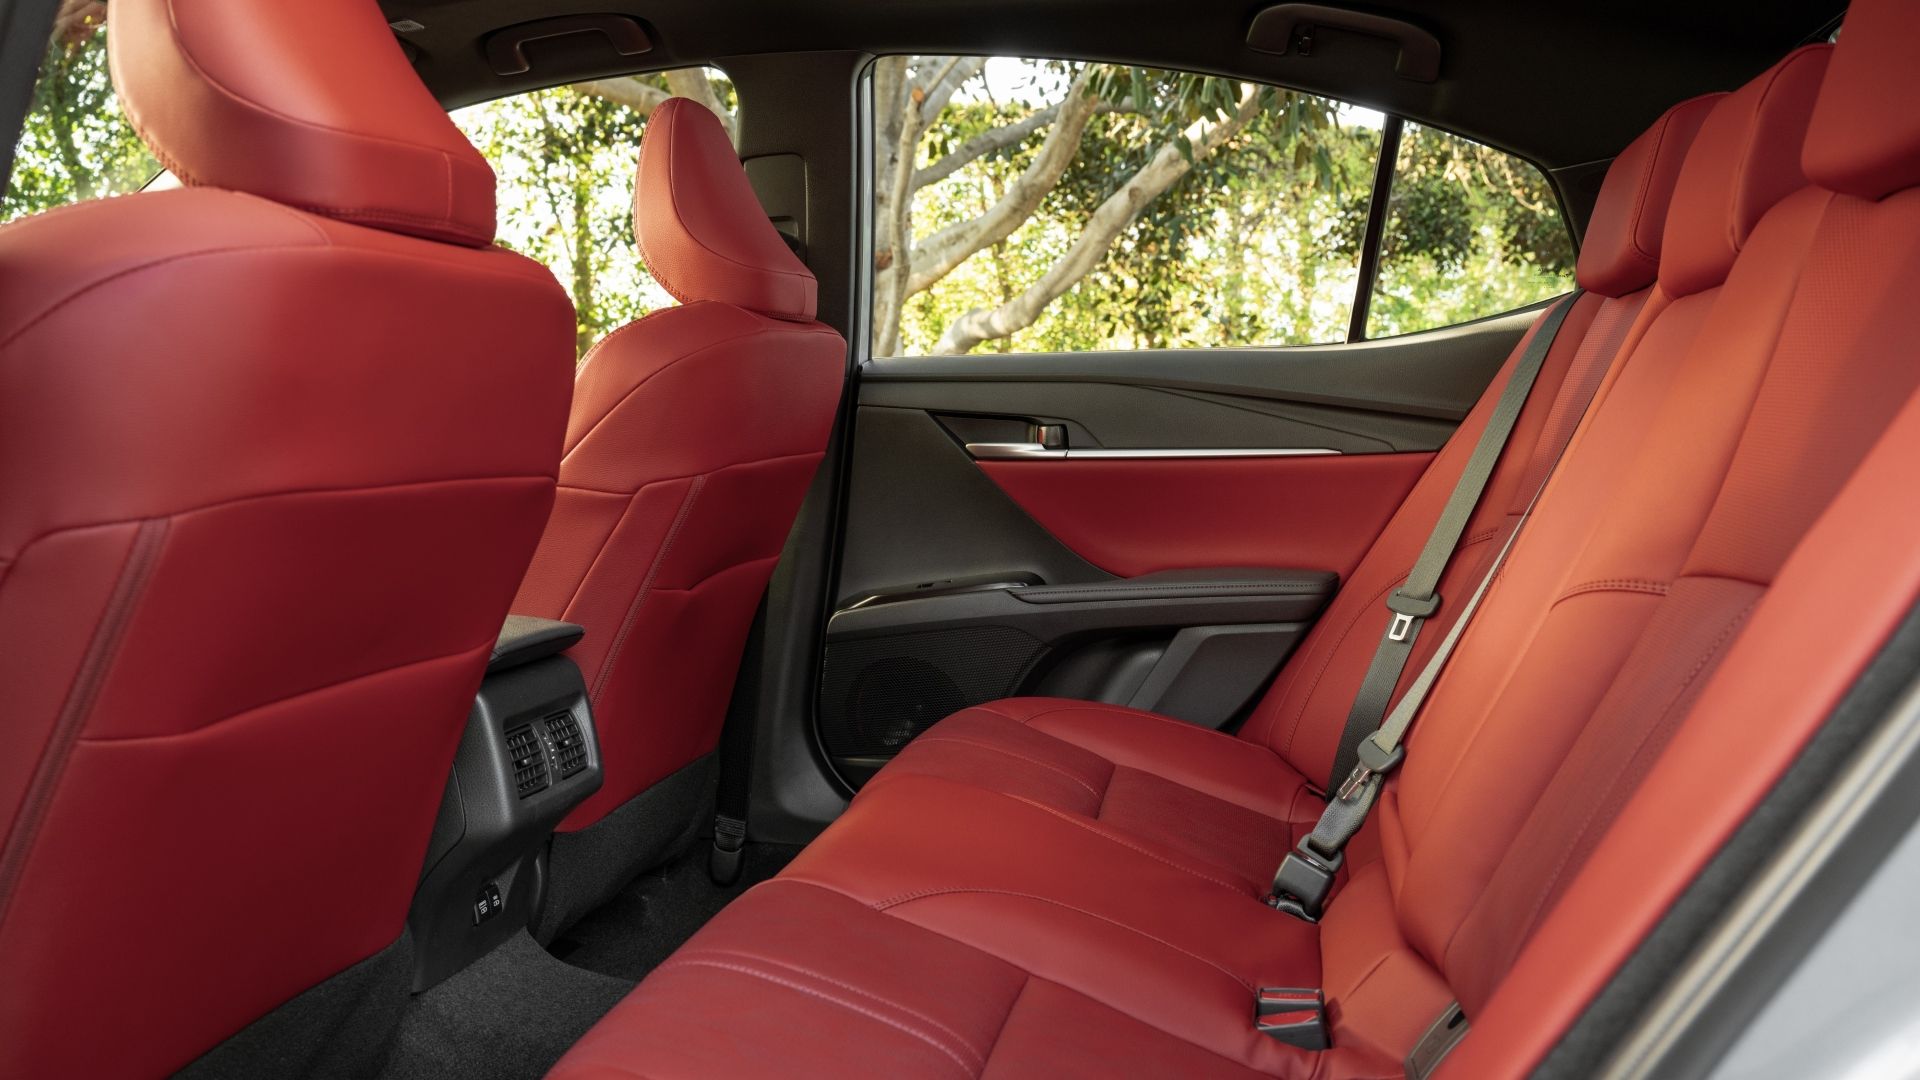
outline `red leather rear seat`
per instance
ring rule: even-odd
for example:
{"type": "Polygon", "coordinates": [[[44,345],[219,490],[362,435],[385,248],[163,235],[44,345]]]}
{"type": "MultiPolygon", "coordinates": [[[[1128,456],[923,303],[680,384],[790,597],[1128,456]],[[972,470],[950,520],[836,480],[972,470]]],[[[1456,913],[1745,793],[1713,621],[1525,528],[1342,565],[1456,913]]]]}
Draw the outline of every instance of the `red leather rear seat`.
{"type": "MultiPolygon", "coordinates": [[[[1119,706],[1048,699],[1014,699],[972,708],[946,719],[910,744],[868,787],[868,791],[912,774],[941,775],[1093,818],[1112,829],[1193,855],[1262,892],[1283,855],[1316,820],[1347,712],[1388,621],[1385,596],[1402,583],[1481,433],[1504,381],[1530,342],[1532,331],[1516,346],[1493,385],[1423,475],[1235,739],[1201,731],[1190,724],[1119,706]]],[[[1605,181],[1576,267],[1584,291],[1560,329],[1515,430],[1440,584],[1441,608],[1422,631],[1401,683],[1411,680],[1445,635],[1464,599],[1567,444],[1583,403],[1644,327],[1641,317],[1653,296],[1667,209],[1684,155],[1718,94],[1675,105],[1618,156],[1605,181]]]]}
{"type": "MultiPolygon", "coordinates": [[[[1070,805],[1074,781],[1034,759],[1051,790],[994,790],[1009,764],[944,766],[940,755],[1003,754],[992,731],[1042,727],[1018,722],[919,749],[916,766],[877,782],[783,877],[746,895],[644,982],[562,1061],[555,1075],[981,1075],[1388,1075],[1441,1005],[1458,999],[1473,1025],[1445,1075],[1504,1075],[1525,1071],[1776,775],[1920,589],[1912,544],[1863,535],[1862,516],[1895,485],[1920,441],[1909,302],[1920,269],[1920,120],[1874,107],[1913,97],[1920,14],[1894,0],[1858,0],[1801,152],[1829,49],[1805,49],[1712,108],[1677,184],[1659,272],[1625,360],[1615,366],[1425,713],[1363,839],[1368,853],[1317,927],[1271,912],[1247,894],[1247,852],[1212,848],[1214,815],[1183,839],[1179,798],[1136,799],[1126,828],[1070,805]],[[1279,1044],[1252,1030],[1252,995],[1263,984],[1324,987],[1335,1049],[1318,1054],[1279,1044]],[[1683,771],[1735,729],[1760,752],[1716,763],[1709,783],[1683,771]],[[1658,827],[1675,859],[1635,868],[1631,841],[1658,827]],[[1698,830],[1676,827],[1675,798],[1705,807],[1698,830]],[[1840,627],[1818,610],[1821,596],[1857,601],[1840,627]],[[1620,872],[1640,877],[1630,897],[1617,896],[1620,872]],[[1763,691],[1768,666],[1793,678],[1763,691]],[[1836,569],[1835,553],[1873,561],[1836,569]]],[[[1281,765],[1240,767],[1262,749],[1136,716],[1114,721],[1157,745],[1101,744],[1121,765],[1187,789],[1280,820],[1254,768],[1285,781],[1281,765]]],[[[1887,514],[1913,525],[1911,501],[1887,514]]]]}

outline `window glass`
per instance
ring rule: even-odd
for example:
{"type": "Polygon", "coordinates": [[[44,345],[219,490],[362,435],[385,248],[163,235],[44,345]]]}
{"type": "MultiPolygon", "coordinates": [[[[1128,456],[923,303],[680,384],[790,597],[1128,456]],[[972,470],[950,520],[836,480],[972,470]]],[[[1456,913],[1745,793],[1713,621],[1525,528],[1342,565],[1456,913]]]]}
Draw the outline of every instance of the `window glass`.
{"type": "Polygon", "coordinates": [[[882,58],[875,65],[874,355],[1296,344],[1343,340],[1346,335],[1382,122],[1380,114],[1313,96],[1235,80],[1109,65],[1021,59],[913,55],[882,58]]]}
{"type": "Polygon", "coordinates": [[[120,194],[141,188],[161,168],[134,133],[118,103],[109,79],[106,53],[105,4],[70,0],[61,5],[50,45],[35,85],[31,107],[17,143],[12,175],[0,203],[0,222],[86,199],[120,194]]]}
{"type": "Polygon", "coordinates": [[[1405,125],[1382,236],[1379,268],[1369,305],[1367,337],[1382,337],[1446,326],[1504,312],[1571,289],[1575,251],[1553,190],[1538,169],[1521,159],[1439,130],[1409,122],[1405,125]]]}
{"type": "Polygon", "coordinates": [[[737,105],[731,83],[716,69],[691,68],[647,75],[600,80],[523,94],[457,110],[453,119],[495,167],[500,243],[550,266],[576,304],[577,344],[581,356],[605,334],[651,310],[675,302],[647,272],[640,259],[631,223],[635,165],[646,118],[670,96],[690,97],[713,109],[732,132],[737,105]]]}

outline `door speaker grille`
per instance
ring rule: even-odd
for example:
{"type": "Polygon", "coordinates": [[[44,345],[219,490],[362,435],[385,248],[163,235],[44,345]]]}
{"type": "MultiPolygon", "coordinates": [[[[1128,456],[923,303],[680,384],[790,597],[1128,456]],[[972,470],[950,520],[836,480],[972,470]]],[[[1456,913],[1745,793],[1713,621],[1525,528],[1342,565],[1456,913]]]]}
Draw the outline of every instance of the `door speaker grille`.
{"type": "Polygon", "coordinates": [[[829,753],[837,757],[889,757],[932,724],[958,710],[1013,694],[1046,647],[1041,641],[1014,627],[982,626],[881,636],[830,643],[826,649],[819,711],[822,739],[829,753]]]}

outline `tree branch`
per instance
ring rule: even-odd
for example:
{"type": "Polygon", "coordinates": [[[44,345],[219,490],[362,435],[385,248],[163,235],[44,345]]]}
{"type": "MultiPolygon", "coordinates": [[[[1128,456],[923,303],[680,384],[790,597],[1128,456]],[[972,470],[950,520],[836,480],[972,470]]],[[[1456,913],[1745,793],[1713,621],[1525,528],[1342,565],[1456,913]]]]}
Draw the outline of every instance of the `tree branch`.
{"type": "Polygon", "coordinates": [[[685,97],[700,103],[719,118],[731,141],[738,145],[737,121],[720,100],[703,70],[698,67],[665,71],[666,90],[633,76],[608,78],[573,84],[569,87],[576,93],[609,101],[632,110],[642,119],[648,118],[657,107],[671,97],[685,97]]]}
{"type": "MultiPolygon", "coordinates": [[[[1060,109],[1060,102],[1037,110],[1016,122],[982,132],[966,140],[941,159],[915,172],[912,183],[915,190],[937,183],[982,157],[1019,144],[1032,134],[1056,120],[1060,109]]],[[[1133,111],[1127,103],[1113,104],[1098,102],[1094,108],[1094,115],[1133,111]]]]}
{"type": "Polygon", "coordinates": [[[943,179],[983,156],[1016,145],[1041,128],[1053,122],[1061,108],[1057,103],[1036,111],[1014,123],[990,129],[967,139],[946,156],[913,174],[912,187],[916,190],[943,179]]]}
{"type": "Polygon", "coordinates": [[[928,70],[916,70],[904,81],[898,126],[890,152],[884,156],[890,171],[877,175],[876,182],[886,194],[879,202],[885,216],[880,218],[883,245],[876,255],[878,272],[874,299],[875,353],[882,356],[897,352],[900,314],[907,297],[911,294],[912,181],[921,138],[961,85],[984,71],[985,57],[950,57],[928,70]]]}
{"type": "Polygon", "coordinates": [[[665,76],[668,92],[674,96],[690,98],[700,103],[720,119],[730,141],[737,147],[739,139],[735,118],[720,99],[704,69],[698,68],[683,68],[666,71],[665,76]]]}
{"type": "Polygon", "coordinates": [[[984,213],[972,219],[945,227],[912,247],[912,270],[904,294],[911,295],[931,287],[973,254],[1009,236],[1036,211],[1047,194],[1053,190],[1078,151],[1082,135],[1098,104],[1089,91],[1091,68],[1083,67],[1076,75],[1061,103],[1054,123],[1030,165],[984,213]]]}
{"type": "Polygon", "coordinates": [[[974,309],[951,323],[931,352],[935,354],[963,354],[985,341],[1005,338],[1031,325],[1050,304],[1094,270],[1104,260],[1113,243],[1151,200],[1159,196],[1201,161],[1232,139],[1258,114],[1262,94],[1257,87],[1248,86],[1232,116],[1210,122],[1203,119],[1189,126],[1183,133],[1191,148],[1190,155],[1183,154],[1177,142],[1164,143],[1149,160],[1096,208],[1082,232],[1040,279],[1017,297],[991,310],[974,309]]]}
{"type": "Polygon", "coordinates": [[[572,84],[570,88],[577,93],[606,100],[627,107],[644,119],[673,94],[630,77],[617,77],[572,84]]]}

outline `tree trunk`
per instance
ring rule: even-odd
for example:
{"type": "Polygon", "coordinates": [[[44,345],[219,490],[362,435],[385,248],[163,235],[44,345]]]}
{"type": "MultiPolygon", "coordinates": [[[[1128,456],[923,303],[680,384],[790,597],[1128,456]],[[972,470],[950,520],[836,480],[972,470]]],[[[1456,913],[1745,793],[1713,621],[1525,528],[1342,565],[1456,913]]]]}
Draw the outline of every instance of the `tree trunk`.
{"type": "Polygon", "coordinates": [[[643,119],[651,114],[654,108],[672,96],[668,92],[641,82],[631,77],[617,77],[572,84],[571,88],[574,92],[607,100],[631,109],[643,119]]]}
{"type": "Polygon", "coordinates": [[[875,116],[873,189],[875,193],[873,224],[874,245],[872,335],[870,346],[873,355],[890,355],[898,351],[900,309],[890,270],[895,261],[909,256],[900,250],[894,231],[895,224],[894,203],[909,193],[896,191],[890,182],[894,175],[902,128],[905,123],[910,56],[888,56],[876,61],[873,85],[875,116]]]}
{"type": "Polygon", "coordinates": [[[705,69],[701,68],[683,68],[670,70],[665,73],[668,90],[673,96],[685,97],[697,101],[719,118],[731,142],[738,148],[739,138],[735,118],[726,108],[715,91],[705,69]]]}
{"type": "Polygon", "coordinates": [[[1044,199],[1058,184],[1077,153],[1085,127],[1099,104],[1090,91],[1091,68],[1082,66],[1058,107],[1057,117],[1034,159],[992,207],[977,217],[943,228],[914,246],[911,258],[912,270],[902,296],[924,291],[949,274],[971,255],[1007,238],[1035,213],[1044,199]]]}
{"type": "Polygon", "coordinates": [[[572,267],[573,297],[577,313],[576,326],[576,357],[584,357],[595,343],[593,327],[598,323],[594,285],[596,274],[593,253],[597,250],[592,238],[591,191],[579,177],[574,180],[573,208],[574,237],[572,267]]]}
{"type": "Polygon", "coordinates": [[[953,321],[932,350],[933,354],[963,354],[984,341],[1003,339],[1031,325],[1050,304],[1084,278],[1104,259],[1115,241],[1146,204],[1173,185],[1196,164],[1233,138],[1257,115],[1262,95],[1258,87],[1247,87],[1234,114],[1216,122],[1197,121],[1183,133],[1191,146],[1191,156],[1184,155],[1176,143],[1163,144],[1147,163],[1096,208],[1083,231],[1038,281],[1012,300],[991,310],[975,309],[953,321]]]}

